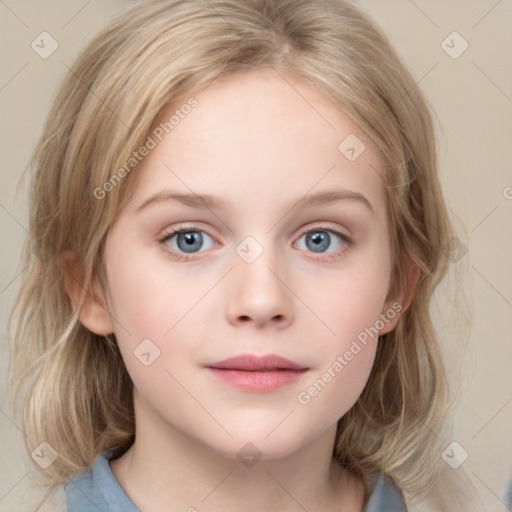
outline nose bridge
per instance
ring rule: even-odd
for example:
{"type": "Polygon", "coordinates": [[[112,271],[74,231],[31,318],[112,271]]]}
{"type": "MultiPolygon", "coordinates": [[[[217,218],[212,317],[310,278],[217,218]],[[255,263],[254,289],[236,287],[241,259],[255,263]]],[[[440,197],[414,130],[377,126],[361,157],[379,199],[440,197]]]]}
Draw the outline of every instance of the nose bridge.
{"type": "Polygon", "coordinates": [[[234,271],[231,274],[231,279],[227,312],[230,322],[251,320],[260,325],[273,319],[279,320],[281,324],[291,320],[292,314],[292,304],[289,290],[286,284],[288,272],[282,270],[286,268],[282,263],[279,249],[272,240],[272,236],[267,234],[266,236],[258,236],[259,240],[254,236],[249,236],[240,242],[236,248],[234,271]]]}
{"type": "Polygon", "coordinates": [[[282,292],[283,282],[275,276],[280,274],[281,267],[279,249],[276,245],[271,235],[264,236],[258,234],[258,240],[253,236],[246,237],[236,248],[237,258],[235,265],[236,269],[235,275],[239,286],[250,289],[259,294],[269,295],[282,292]]]}

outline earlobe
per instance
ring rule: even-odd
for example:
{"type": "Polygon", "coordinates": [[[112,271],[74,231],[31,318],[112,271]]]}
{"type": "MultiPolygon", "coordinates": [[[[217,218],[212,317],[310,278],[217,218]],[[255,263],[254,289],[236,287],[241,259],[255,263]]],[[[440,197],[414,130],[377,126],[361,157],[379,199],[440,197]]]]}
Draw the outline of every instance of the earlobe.
{"type": "MultiPolygon", "coordinates": [[[[104,293],[99,278],[95,276],[92,282],[83,304],[79,311],[79,317],[82,324],[89,330],[98,335],[106,335],[114,332],[114,326],[110,315],[108,311],[104,293]]],[[[78,311],[81,296],[84,292],[84,272],[83,267],[77,256],[71,251],[67,250],[62,252],[61,257],[61,262],[63,273],[63,282],[64,288],[72,306],[73,310],[78,311]]]]}
{"type": "Polygon", "coordinates": [[[393,301],[386,301],[386,308],[383,315],[388,317],[387,322],[382,329],[379,330],[379,335],[383,335],[392,331],[396,326],[401,317],[409,307],[412,301],[419,278],[420,273],[418,268],[411,260],[407,260],[407,291],[404,296],[398,297],[393,301]]]}

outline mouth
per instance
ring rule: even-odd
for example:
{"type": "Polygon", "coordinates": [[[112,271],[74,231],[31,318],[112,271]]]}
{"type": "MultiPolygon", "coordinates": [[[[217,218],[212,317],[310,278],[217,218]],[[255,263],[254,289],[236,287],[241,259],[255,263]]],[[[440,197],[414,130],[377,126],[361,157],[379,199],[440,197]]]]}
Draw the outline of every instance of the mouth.
{"type": "Polygon", "coordinates": [[[308,370],[308,368],[277,355],[256,356],[248,354],[244,354],[235,357],[209,364],[205,366],[216,378],[231,386],[245,391],[254,392],[272,392],[292,384],[301,378],[308,370]]]}
{"type": "Polygon", "coordinates": [[[238,356],[206,365],[206,366],[210,368],[230,370],[251,371],[267,371],[290,370],[299,371],[308,369],[283,357],[273,354],[262,356],[257,356],[249,354],[243,354],[238,356]]]}

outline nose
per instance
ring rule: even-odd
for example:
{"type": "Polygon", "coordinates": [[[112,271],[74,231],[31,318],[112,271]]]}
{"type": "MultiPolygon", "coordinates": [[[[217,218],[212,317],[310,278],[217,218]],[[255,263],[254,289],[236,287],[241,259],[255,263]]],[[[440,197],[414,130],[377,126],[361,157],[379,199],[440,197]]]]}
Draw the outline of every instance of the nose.
{"type": "Polygon", "coordinates": [[[272,250],[266,250],[254,262],[248,263],[235,254],[235,266],[229,276],[229,280],[227,284],[228,296],[226,308],[226,314],[228,322],[233,325],[240,326],[244,324],[251,325],[258,328],[262,328],[268,325],[281,329],[289,325],[293,320],[293,308],[291,284],[289,282],[289,273],[278,264],[272,250]]]}

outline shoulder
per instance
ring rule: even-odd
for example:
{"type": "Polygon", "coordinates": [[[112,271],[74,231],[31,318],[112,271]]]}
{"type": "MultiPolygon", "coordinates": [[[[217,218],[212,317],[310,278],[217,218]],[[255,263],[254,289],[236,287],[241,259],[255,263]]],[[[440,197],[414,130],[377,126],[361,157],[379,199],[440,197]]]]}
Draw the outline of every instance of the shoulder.
{"type": "Polygon", "coordinates": [[[67,512],[138,512],[138,510],[126,495],[113,474],[109,466],[109,452],[103,452],[96,459],[91,469],[83,472],[71,478],[65,488],[65,492],[67,512]]]}
{"type": "Polygon", "coordinates": [[[402,492],[396,485],[390,477],[383,475],[377,475],[371,479],[370,497],[363,512],[407,512],[407,510],[402,492]]]}

